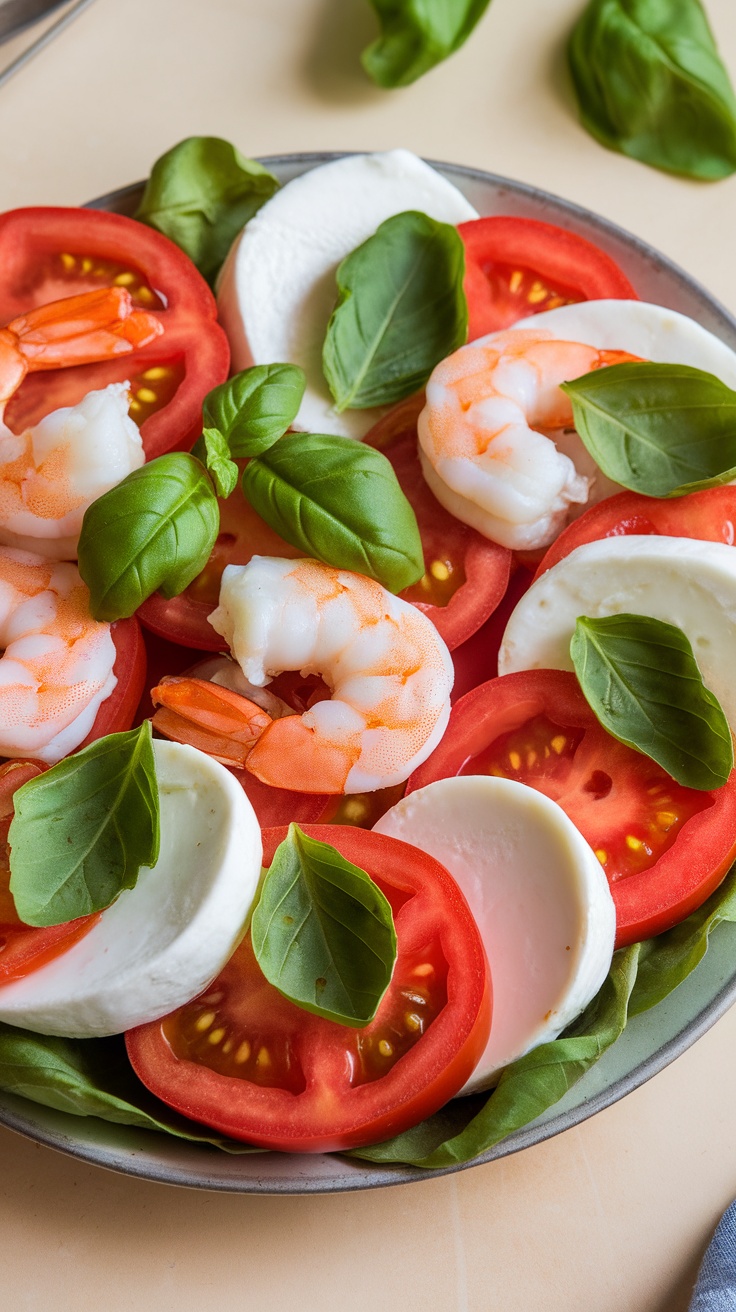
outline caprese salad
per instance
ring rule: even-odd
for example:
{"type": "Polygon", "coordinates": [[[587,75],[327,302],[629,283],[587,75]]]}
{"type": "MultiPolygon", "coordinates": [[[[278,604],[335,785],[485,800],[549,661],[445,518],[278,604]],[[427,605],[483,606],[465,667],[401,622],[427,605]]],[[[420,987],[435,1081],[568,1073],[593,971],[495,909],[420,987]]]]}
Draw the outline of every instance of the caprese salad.
{"type": "Polygon", "coordinates": [[[469,1160],[552,1105],[620,1034],[629,1016],[654,1004],[688,975],[719,920],[735,918],[736,786],[730,653],[736,638],[736,353],[690,318],[642,301],[610,257],[573,233],[529,219],[479,215],[444,177],[405,150],[336,159],[283,184],[218,140],[190,139],[156,163],[136,219],[88,210],[27,209],[0,216],[0,383],[0,825],[0,1086],[57,1107],[218,1143],[297,1152],[338,1151],[431,1168],[469,1160]]]}

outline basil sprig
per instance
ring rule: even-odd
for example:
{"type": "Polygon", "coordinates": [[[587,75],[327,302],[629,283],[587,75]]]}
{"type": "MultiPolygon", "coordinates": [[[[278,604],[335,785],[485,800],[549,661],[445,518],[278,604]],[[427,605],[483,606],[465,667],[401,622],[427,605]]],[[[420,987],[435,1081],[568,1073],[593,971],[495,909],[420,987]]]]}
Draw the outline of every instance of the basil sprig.
{"type": "Polygon", "coordinates": [[[148,462],[91,504],[85,513],[78,548],[79,572],[89,589],[92,615],[99,620],[112,621],[129,616],[158,588],[166,598],[179,595],[203,569],[219,533],[219,509],[214,489],[201,463],[188,453],[172,452],[148,462]]]}
{"type": "Polygon", "coordinates": [[[238,471],[235,459],[255,457],[270,447],[285,433],[297,415],[305,389],[306,377],[300,367],[289,364],[268,364],[248,368],[214,389],[206,396],[203,405],[203,434],[191,452],[204,463],[214,480],[219,496],[227,498],[237,485],[238,471]]]}
{"type": "Polygon", "coordinates": [[[409,85],[460,48],[485,12],[491,0],[442,0],[432,3],[418,3],[414,0],[369,0],[381,23],[381,35],[363,51],[361,58],[364,69],[379,86],[389,88],[409,85]]]}
{"type": "Polygon", "coordinates": [[[258,163],[245,157],[230,143],[217,137],[190,137],[179,143],[158,159],[154,165],[135,217],[169,237],[185,252],[207,280],[213,282],[233,242],[243,227],[280,186],[278,180],[258,163]]]}
{"type": "Polygon", "coordinates": [[[437,363],[466,341],[468,316],[463,284],[465,259],[462,240],[454,227],[410,210],[387,219],[370,238],[344,259],[337,269],[338,302],[329,323],[323,350],[323,369],[338,411],[392,404],[422,387],[437,363]]]}
{"type": "Polygon", "coordinates": [[[288,434],[244,468],[242,491],[257,512],[284,540],[310,556],[337,567],[356,571],[380,582],[392,592],[399,592],[421,578],[424,572],[423,551],[415,514],[400,486],[390,462],[378,451],[352,439],[331,435],[288,434]]]}
{"type": "Polygon", "coordinates": [[[306,836],[295,823],[290,825],[287,838],[279,845],[264,880],[260,898],[250,925],[255,956],[266,979],[298,1007],[346,1026],[363,1027],[373,1019],[391,979],[397,951],[393,915],[387,899],[367,873],[344,858],[331,846],[306,836]]]}
{"type": "Polygon", "coordinates": [[[150,722],[146,720],[139,728],[102,738],[23,785],[14,794],[14,817],[10,826],[10,888],[19,917],[30,926],[58,925],[109,906],[123,889],[135,887],[141,866],[154,866],[159,854],[159,798],[150,722]]]}
{"type": "Polygon", "coordinates": [[[716,697],[705,687],[688,638],[678,627],[642,615],[620,614],[604,618],[578,618],[569,651],[583,694],[603,727],[620,741],[655,760],[678,782],[690,788],[710,790],[724,785],[733,767],[733,744],[728,722],[716,697]]]}
{"type": "Polygon", "coordinates": [[[653,497],[670,497],[729,482],[736,476],[736,393],[711,374],[688,366],[666,363],[630,362],[596,370],[561,386],[572,401],[575,426],[584,444],[602,471],[611,479],[629,489],[653,497]]]}
{"type": "Polygon", "coordinates": [[[590,0],[572,33],[567,53],[583,126],[604,145],[658,168],[698,179],[715,180],[736,171],[736,98],[699,0],[590,0]]]}

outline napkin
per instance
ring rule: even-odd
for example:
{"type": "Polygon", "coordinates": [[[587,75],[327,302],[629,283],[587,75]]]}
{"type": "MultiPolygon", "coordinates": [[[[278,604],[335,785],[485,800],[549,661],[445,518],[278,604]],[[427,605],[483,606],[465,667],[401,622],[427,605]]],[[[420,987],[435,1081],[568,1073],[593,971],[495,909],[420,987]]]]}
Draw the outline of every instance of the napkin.
{"type": "Polygon", "coordinates": [[[736,1312],[736,1201],[725,1211],[706,1252],[698,1274],[689,1312],[736,1312]]]}

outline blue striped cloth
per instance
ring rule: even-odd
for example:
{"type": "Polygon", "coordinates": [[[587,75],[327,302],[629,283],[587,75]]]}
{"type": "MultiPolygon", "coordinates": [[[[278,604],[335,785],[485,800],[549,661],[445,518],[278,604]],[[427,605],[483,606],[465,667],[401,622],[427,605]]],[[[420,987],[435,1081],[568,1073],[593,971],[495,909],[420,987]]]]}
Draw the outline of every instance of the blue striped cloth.
{"type": "Polygon", "coordinates": [[[736,1312],[736,1201],[726,1211],[718,1225],[713,1238],[706,1252],[698,1274],[689,1312],[736,1312]]]}

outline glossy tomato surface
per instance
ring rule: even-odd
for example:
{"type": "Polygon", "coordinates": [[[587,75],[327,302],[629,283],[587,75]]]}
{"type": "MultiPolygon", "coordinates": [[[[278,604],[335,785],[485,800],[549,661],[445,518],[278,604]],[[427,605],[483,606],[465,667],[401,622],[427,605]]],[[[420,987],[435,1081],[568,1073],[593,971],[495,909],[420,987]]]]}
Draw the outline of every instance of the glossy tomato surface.
{"type": "Polygon", "coordinates": [[[487,774],[514,779],[544,793],[559,804],[594,849],[607,876],[617,910],[617,947],[643,939],[670,928],[699,907],[723,879],[736,853],[736,770],[722,788],[709,792],[682,787],[651,759],[612,738],[598,723],[571,672],[532,669],[499,677],[472,690],[454,706],[444,739],[407,783],[407,794],[438,779],[465,774],[487,774]]]}
{"type": "Polygon", "coordinates": [[[116,657],[113,669],[117,682],[111,694],[100,706],[90,732],[76,750],[80,750],[96,740],[109,734],[126,730],[132,726],[146,681],[147,656],[141,628],[136,617],[115,621],[111,626],[111,633],[116,649],[116,657]]]}
{"type": "Polygon", "coordinates": [[[216,319],[216,303],[208,286],[184,252],[157,231],[122,215],[88,209],[32,207],[0,214],[0,260],[4,272],[0,292],[0,324],[38,305],[109,285],[127,287],[135,307],[153,313],[164,326],[164,334],[133,354],[95,364],[28,375],[6,410],[6,421],[15,432],[34,424],[53,409],[78,403],[88,391],[126,380],[131,384],[131,416],[139,425],[148,459],[173,448],[188,449],[201,431],[201,404],[207,392],[228,377],[229,345],[216,319]]]}
{"type": "Polygon", "coordinates": [[[458,226],[467,252],[465,286],[469,312],[469,340],[509,327],[522,318],[564,305],[588,300],[610,298],[637,299],[637,294],[623,272],[609,256],[592,243],[570,231],[535,219],[507,216],[490,216],[468,221],[458,226]]]}
{"type": "MultiPolygon", "coordinates": [[[[490,982],[484,951],[474,920],[454,880],[440,864],[413,847],[371,832],[342,827],[308,826],[304,832],[333,845],[349,860],[367,870],[392,904],[398,939],[398,955],[391,983],[374,1020],[362,1030],[340,1025],[296,1008],[266,981],[256,963],[248,935],[215,982],[202,996],[161,1021],[142,1026],[127,1035],[128,1052],[136,1072],[152,1092],[183,1113],[228,1135],[263,1147],[295,1152],[337,1151],[383,1140],[430,1115],[459,1091],[482,1053],[490,1029],[490,982]]],[[[264,831],[264,861],[268,864],[286,829],[264,831]]]]}

